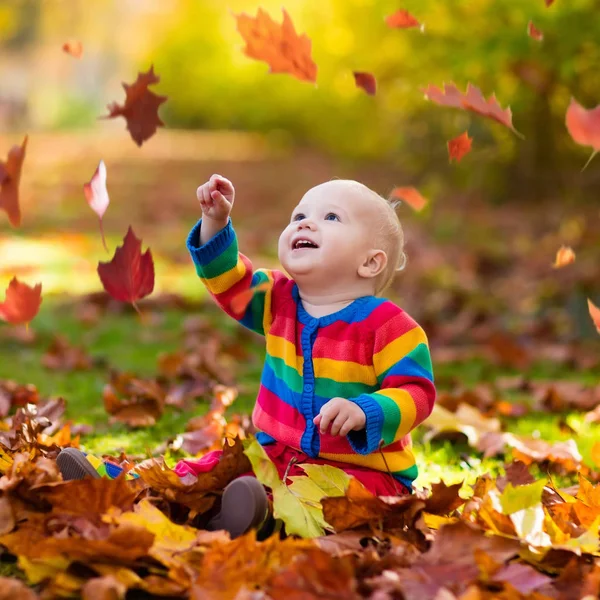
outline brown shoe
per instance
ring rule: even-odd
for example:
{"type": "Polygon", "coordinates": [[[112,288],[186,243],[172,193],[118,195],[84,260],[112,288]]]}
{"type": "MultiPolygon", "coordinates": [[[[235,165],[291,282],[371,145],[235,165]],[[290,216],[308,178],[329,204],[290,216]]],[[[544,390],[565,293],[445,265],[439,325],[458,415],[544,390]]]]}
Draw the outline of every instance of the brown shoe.
{"type": "Polygon", "coordinates": [[[206,528],[211,531],[221,529],[227,530],[233,540],[254,528],[259,530],[269,524],[272,519],[269,508],[268,498],[264,486],[253,476],[243,476],[232,481],[225,487],[221,501],[221,511],[209,521],[206,528]]]}

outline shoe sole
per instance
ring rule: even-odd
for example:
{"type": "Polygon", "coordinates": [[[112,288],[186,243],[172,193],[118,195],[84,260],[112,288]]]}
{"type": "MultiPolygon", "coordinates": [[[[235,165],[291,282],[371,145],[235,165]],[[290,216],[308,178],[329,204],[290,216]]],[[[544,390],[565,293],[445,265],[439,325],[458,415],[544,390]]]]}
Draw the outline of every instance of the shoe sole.
{"type": "Polygon", "coordinates": [[[220,524],[222,528],[229,532],[232,539],[239,537],[253,528],[257,528],[264,522],[268,512],[268,499],[264,487],[255,477],[245,476],[236,479],[226,486],[222,497],[220,517],[220,524]]]}
{"type": "Polygon", "coordinates": [[[56,460],[64,480],[81,480],[88,476],[95,478],[100,478],[100,475],[86,458],[83,453],[75,448],[68,447],[63,449],[59,454],[56,460]]]}

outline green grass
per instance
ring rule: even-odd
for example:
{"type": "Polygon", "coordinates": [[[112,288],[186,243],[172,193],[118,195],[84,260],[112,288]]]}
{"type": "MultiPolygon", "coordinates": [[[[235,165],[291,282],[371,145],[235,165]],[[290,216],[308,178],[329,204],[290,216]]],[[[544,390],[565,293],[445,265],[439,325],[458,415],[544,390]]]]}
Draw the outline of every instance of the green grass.
{"type": "MultiPolygon", "coordinates": [[[[43,397],[62,396],[67,400],[67,418],[77,423],[92,424],[94,431],[82,439],[82,446],[91,452],[117,454],[122,450],[131,455],[146,455],[166,440],[182,432],[189,419],[206,411],[210,398],[199,399],[192,411],[182,412],[168,407],[156,426],[131,430],[122,425],[109,425],[102,398],[102,391],[110,376],[109,368],[132,372],[142,377],[151,377],[157,373],[157,360],[160,354],[176,351],[184,346],[184,319],[191,315],[200,315],[207,319],[218,335],[246,348],[253,360],[232,362],[233,375],[241,393],[229,412],[250,412],[257,392],[264,355],[263,338],[247,334],[243,328],[221,312],[209,300],[188,312],[173,308],[147,308],[141,303],[143,319],[130,308],[120,312],[108,312],[92,325],[86,325],[76,318],[73,306],[50,298],[44,301],[40,313],[31,326],[36,335],[35,342],[24,342],[7,336],[9,325],[0,325],[0,379],[11,379],[19,383],[33,383],[43,397]],[[85,371],[69,372],[48,370],[42,366],[41,358],[57,333],[66,337],[71,344],[84,346],[90,355],[105,362],[105,366],[85,371]]],[[[427,485],[442,478],[447,482],[465,481],[471,484],[478,475],[485,473],[496,475],[502,471],[503,460],[496,458],[484,459],[469,446],[446,441],[423,443],[425,429],[421,427],[414,434],[415,448],[421,472],[417,484],[427,485]]],[[[441,392],[452,378],[458,378],[466,387],[502,376],[518,374],[514,369],[500,369],[480,360],[434,367],[441,392]]],[[[538,437],[550,442],[569,439],[558,427],[559,415],[532,413],[516,419],[506,419],[509,430],[516,434],[538,437]]],[[[578,431],[576,441],[585,461],[591,466],[591,449],[600,432],[600,428],[583,423],[581,412],[565,415],[568,423],[578,431]]],[[[595,373],[569,371],[554,363],[537,363],[527,375],[542,379],[572,379],[592,384],[596,378],[595,373]]],[[[507,393],[508,400],[528,401],[527,397],[507,393]]],[[[179,454],[167,457],[175,460],[179,454]]]]}

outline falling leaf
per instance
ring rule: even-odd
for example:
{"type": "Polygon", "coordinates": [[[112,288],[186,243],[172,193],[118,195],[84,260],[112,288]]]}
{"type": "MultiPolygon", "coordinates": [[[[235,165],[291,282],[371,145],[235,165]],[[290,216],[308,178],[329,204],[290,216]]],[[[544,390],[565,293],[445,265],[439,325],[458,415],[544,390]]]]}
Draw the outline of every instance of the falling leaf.
{"type": "Polygon", "coordinates": [[[376,80],[373,74],[366,72],[353,72],[355,80],[356,86],[363,89],[368,95],[374,96],[376,93],[376,80]]]}
{"type": "Polygon", "coordinates": [[[21,222],[21,216],[19,204],[19,193],[18,189],[20,181],[22,167],[25,156],[28,139],[26,135],[20,147],[16,145],[10,149],[6,162],[0,161],[0,208],[4,210],[7,214],[10,222],[13,227],[19,227],[21,222]]]}
{"type": "Polygon", "coordinates": [[[16,277],[12,278],[6,291],[6,297],[4,302],[0,304],[0,319],[13,324],[18,324],[29,323],[38,313],[42,300],[41,296],[42,284],[38,283],[33,288],[26,284],[18,281],[16,277]]]}
{"type": "Polygon", "coordinates": [[[420,211],[424,208],[428,201],[420,193],[415,187],[395,187],[390,194],[391,197],[399,199],[405,202],[415,210],[420,211]]]}
{"type": "Polygon", "coordinates": [[[109,204],[109,198],[106,186],[106,179],[107,175],[106,168],[104,161],[100,160],[99,164],[94,174],[89,182],[84,184],[83,188],[86,199],[89,205],[98,216],[103,245],[108,252],[104,234],[102,218],[109,204]]]}
{"type": "Polygon", "coordinates": [[[600,333],[600,310],[588,297],[588,305],[589,313],[593,321],[597,331],[600,333]]]}
{"type": "Polygon", "coordinates": [[[289,14],[283,9],[283,21],[281,25],[272,20],[268,13],[262,9],[258,8],[257,17],[252,17],[243,13],[235,16],[237,20],[237,29],[246,43],[244,52],[248,57],[267,62],[270,67],[270,73],[288,73],[302,81],[316,83],[317,67],[311,57],[311,40],[304,34],[299,36],[295,30],[289,14]]]}
{"type": "Polygon", "coordinates": [[[556,0],[545,0],[545,3],[546,7],[550,7],[554,2],[556,0]]]}
{"type": "Polygon", "coordinates": [[[562,245],[559,249],[556,254],[555,263],[552,265],[554,269],[563,267],[574,262],[576,257],[574,251],[570,247],[562,245]]]}
{"type": "Polygon", "coordinates": [[[600,104],[593,109],[585,109],[572,97],[566,113],[566,127],[573,140],[577,143],[584,146],[591,146],[593,151],[590,157],[584,166],[582,170],[586,168],[600,149],[600,104]]]}
{"type": "Polygon", "coordinates": [[[122,246],[118,246],[110,263],[99,262],[97,270],[105,290],[115,299],[124,302],[131,302],[135,309],[139,312],[136,301],[150,294],[154,287],[154,265],[150,249],[143,254],[141,252],[141,240],[136,237],[130,225],[122,246]]]}
{"type": "Polygon", "coordinates": [[[75,40],[69,40],[63,44],[62,49],[65,52],[76,58],[81,58],[83,51],[83,46],[81,41],[75,40]]]}
{"type": "Polygon", "coordinates": [[[431,84],[426,89],[422,89],[427,99],[435,103],[440,105],[464,109],[477,113],[497,121],[511,130],[520,137],[523,137],[514,127],[512,123],[512,113],[510,107],[502,109],[493,93],[487,101],[479,88],[468,82],[465,95],[460,92],[454,83],[444,84],[444,91],[431,84]]]}
{"type": "Polygon", "coordinates": [[[243,314],[245,311],[248,305],[256,293],[268,290],[271,286],[270,282],[265,282],[255,286],[244,290],[233,297],[231,301],[231,308],[234,313],[239,314],[243,314]]]}
{"type": "Polygon", "coordinates": [[[125,90],[126,96],[125,102],[122,106],[115,102],[108,105],[109,115],[102,118],[114,118],[122,115],[127,120],[127,127],[133,140],[140,146],[155,133],[158,126],[165,126],[158,115],[158,110],[161,104],[167,100],[167,96],[159,96],[149,90],[148,86],[158,83],[160,79],[153,71],[153,65],[147,73],[138,73],[138,78],[134,84],[122,84],[125,90]]]}
{"type": "Polygon", "coordinates": [[[535,27],[531,19],[528,23],[527,30],[528,35],[533,39],[537,41],[542,41],[544,36],[543,35],[543,34],[539,29],[535,27]]]}
{"type": "Polygon", "coordinates": [[[421,27],[422,31],[424,26],[411,14],[406,10],[401,9],[390,15],[385,18],[386,25],[392,28],[406,28],[421,27]]]}
{"type": "Polygon", "coordinates": [[[447,142],[449,157],[450,162],[455,159],[457,163],[467,154],[471,151],[472,139],[468,136],[468,132],[467,131],[447,142]]]}

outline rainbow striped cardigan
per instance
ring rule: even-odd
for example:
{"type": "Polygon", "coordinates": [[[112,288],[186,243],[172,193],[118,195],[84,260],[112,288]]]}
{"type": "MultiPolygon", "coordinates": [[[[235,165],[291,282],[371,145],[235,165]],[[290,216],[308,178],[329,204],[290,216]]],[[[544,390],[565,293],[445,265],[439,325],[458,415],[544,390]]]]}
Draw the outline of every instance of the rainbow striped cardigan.
{"type": "Polygon", "coordinates": [[[360,297],[344,308],[330,315],[314,319],[303,307],[296,283],[279,270],[254,269],[249,259],[238,251],[237,238],[231,222],[203,246],[199,241],[201,219],[191,231],[186,242],[198,275],[218,305],[228,314],[250,329],[266,337],[266,358],[253,415],[253,423],[261,432],[256,436],[262,445],[279,441],[312,457],[354,464],[381,471],[389,471],[408,488],[417,476],[417,468],[411,448],[410,431],[431,414],[436,396],[427,338],[422,328],[400,308],[389,300],[372,296],[360,297]],[[366,416],[366,427],[359,431],[352,431],[345,437],[322,434],[312,421],[322,407],[332,397],[342,397],[359,404],[366,416]],[[254,295],[244,311],[236,315],[231,299],[265,282],[254,295]]]}

